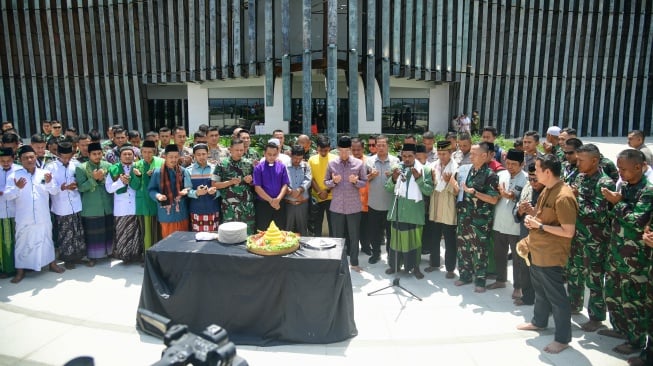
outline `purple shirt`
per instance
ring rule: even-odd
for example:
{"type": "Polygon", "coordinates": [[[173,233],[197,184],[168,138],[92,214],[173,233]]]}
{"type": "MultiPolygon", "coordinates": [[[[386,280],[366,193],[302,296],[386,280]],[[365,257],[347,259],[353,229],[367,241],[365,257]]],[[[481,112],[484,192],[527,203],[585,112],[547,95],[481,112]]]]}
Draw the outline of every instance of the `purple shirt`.
{"type": "MultiPolygon", "coordinates": [[[[285,165],[279,161],[275,161],[274,165],[270,167],[266,160],[260,163],[254,168],[253,175],[253,182],[254,186],[260,186],[271,198],[276,198],[279,194],[283,185],[289,185],[290,183],[285,165]]],[[[258,199],[262,199],[262,198],[257,195],[258,199]]]]}
{"type": "Polygon", "coordinates": [[[360,198],[359,189],[365,187],[367,182],[367,169],[361,160],[350,156],[348,160],[342,161],[339,157],[329,162],[325,178],[325,185],[332,190],[333,198],[330,205],[330,211],[342,214],[351,214],[361,212],[362,206],[360,198]],[[358,175],[358,180],[356,184],[349,183],[349,176],[353,174],[358,175]],[[333,181],[333,175],[340,175],[342,179],[337,185],[333,181]]]}

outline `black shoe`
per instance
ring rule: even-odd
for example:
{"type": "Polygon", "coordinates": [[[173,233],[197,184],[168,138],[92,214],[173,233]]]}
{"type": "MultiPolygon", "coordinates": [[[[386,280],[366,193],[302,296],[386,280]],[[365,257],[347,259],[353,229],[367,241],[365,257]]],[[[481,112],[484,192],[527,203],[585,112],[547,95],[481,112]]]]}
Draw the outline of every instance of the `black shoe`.
{"type": "Polygon", "coordinates": [[[375,263],[379,262],[380,258],[381,257],[377,255],[373,255],[369,258],[368,263],[371,264],[375,264],[375,263]]]}
{"type": "Polygon", "coordinates": [[[421,252],[422,255],[428,255],[430,254],[430,250],[426,249],[422,249],[421,252]]]}
{"type": "Polygon", "coordinates": [[[367,254],[369,256],[373,255],[372,254],[372,253],[371,249],[367,248],[363,249],[361,249],[361,252],[367,254]]]}

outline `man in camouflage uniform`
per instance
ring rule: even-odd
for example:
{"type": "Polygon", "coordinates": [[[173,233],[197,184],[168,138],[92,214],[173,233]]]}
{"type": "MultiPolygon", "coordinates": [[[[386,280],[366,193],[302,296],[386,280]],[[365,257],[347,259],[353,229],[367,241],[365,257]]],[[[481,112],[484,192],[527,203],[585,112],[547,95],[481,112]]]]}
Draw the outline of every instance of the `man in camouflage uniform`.
{"type": "Polygon", "coordinates": [[[561,179],[566,183],[570,185],[574,183],[575,180],[579,173],[577,165],[576,150],[582,146],[582,142],[576,138],[571,138],[566,140],[563,150],[566,158],[566,160],[562,162],[562,170],[561,179]]]}
{"type": "Polygon", "coordinates": [[[642,168],[646,158],[642,153],[633,149],[627,149],[618,154],[617,163],[623,183],[619,193],[602,188],[601,193],[614,207],[611,212],[612,216],[611,237],[607,259],[607,268],[605,290],[605,298],[614,330],[601,330],[598,334],[610,336],[626,336],[627,342],[614,348],[615,352],[626,354],[639,352],[645,345],[648,324],[646,299],[652,262],[652,249],[645,244],[643,239],[644,229],[650,221],[653,208],[653,184],[643,175],[642,168]]]}
{"type": "Polygon", "coordinates": [[[245,151],[243,142],[239,139],[233,139],[231,143],[230,152],[230,157],[224,159],[216,166],[212,176],[212,186],[219,189],[222,200],[221,206],[223,222],[229,222],[236,221],[245,222],[248,227],[248,234],[253,234],[255,229],[255,215],[253,190],[251,185],[252,181],[253,166],[251,161],[242,157],[245,151]]]}
{"type": "MultiPolygon", "coordinates": [[[[648,337],[646,345],[639,356],[629,358],[627,361],[630,366],[640,366],[653,365],[653,285],[651,285],[653,278],[653,264],[649,268],[649,272],[648,276],[649,280],[649,285],[647,291],[647,298],[646,303],[648,314],[648,318],[645,322],[648,326],[648,337]]],[[[643,236],[643,242],[653,250],[653,231],[650,230],[651,224],[650,222],[643,236]]]]}
{"type": "Polygon", "coordinates": [[[584,331],[595,331],[603,326],[603,322],[606,318],[606,308],[603,295],[605,268],[605,258],[610,235],[608,214],[612,205],[601,195],[601,188],[605,188],[611,191],[615,191],[615,184],[599,167],[601,154],[598,148],[592,144],[580,146],[576,151],[577,165],[579,173],[575,181],[571,186],[579,206],[579,210],[576,225],[576,236],[572,239],[570,258],[566,267],[568,283],[567,288],[572,313],[581,313],[584,302],[585,283],[590,290],[588,306],[589,321],[581,326],[584,331]]]}
{"type": "Polygon", "coordinates": [[[472,146],[470,151],[472,167],[462,187],[464,191],[463,200],[460,204],[458,211],[458,228],[457,233],[458,263],[460,278],[455,282],[455,286],[461,286],[472,282],[473,276],[476,275],[475,292],[485,292],[488,258],[487,245],[491,231],[494,206],[499,201],[498,182],[498,177],[489,167],[487,163],[490,152],[488,143],[482,142],[472,146]]]}
{"type": "Polygon", "coordinates": [[[613,161],[605,157],[601,154],[601,157],[599,162],[599,166],[602,171],[613,180],[616,184],[619,179],[619,174],[616,166],[613,161]]]}

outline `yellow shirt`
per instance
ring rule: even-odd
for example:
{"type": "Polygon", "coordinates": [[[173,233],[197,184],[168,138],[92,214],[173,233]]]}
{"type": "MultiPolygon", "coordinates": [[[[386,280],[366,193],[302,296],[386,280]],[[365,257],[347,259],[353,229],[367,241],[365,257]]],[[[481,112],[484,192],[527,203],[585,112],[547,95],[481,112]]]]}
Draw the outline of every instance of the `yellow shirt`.
{"type": "MultiPolygon", "coordinates": [[[[327,188],[324,182],[328,166],[329,161],[333,160],[335,156],[331,154],[327,154],[327,156],[323,157],[317,154],[308,158],[308,164],[310,167],[312,175],[312,179],[316,182],[318,187],[322,190],[326,190],[327,188]]],[[[317,191],[311,189],[311,195],[319,202],[326,201],[318,198],[317,191]]],[[[332,200],[332,194],[329,190],[328,196],[326,200],[332,200]]]]}

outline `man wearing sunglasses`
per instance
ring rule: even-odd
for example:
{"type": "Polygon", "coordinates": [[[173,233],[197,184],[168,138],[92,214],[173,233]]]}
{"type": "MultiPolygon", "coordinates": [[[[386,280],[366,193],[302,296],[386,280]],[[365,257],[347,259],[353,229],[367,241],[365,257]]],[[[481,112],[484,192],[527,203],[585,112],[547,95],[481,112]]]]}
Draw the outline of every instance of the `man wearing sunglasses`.
{"type": "Polygon", "coordinates": [[[576,150],[583,145],[580,139],[575,138],[567,139],[563,148],[564,154],[566,158],[566,161],[562,162],[562,175],[561,177],[564,182],[570,185],[573,185],[579,173],[577,165],[577,161],[576,150]]]}

